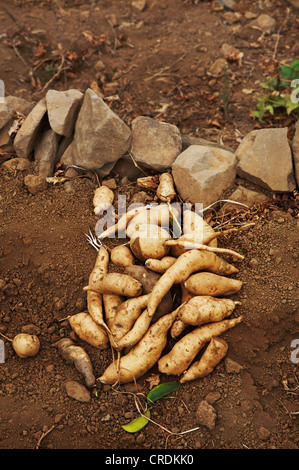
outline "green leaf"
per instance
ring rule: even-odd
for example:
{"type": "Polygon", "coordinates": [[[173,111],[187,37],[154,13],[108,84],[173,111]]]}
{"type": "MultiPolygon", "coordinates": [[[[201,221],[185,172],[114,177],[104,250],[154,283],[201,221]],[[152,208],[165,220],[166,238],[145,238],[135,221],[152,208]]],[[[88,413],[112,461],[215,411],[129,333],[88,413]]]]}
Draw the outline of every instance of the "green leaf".
{"type": "Polygon", "coordinates": [[[153,388],[147,395],[147,401],[148,403],[152,403],[167,395],[176,391],[180,386],[180,384],[176,382],[167,382],[160,384],[153,388]]]}
{"type": "Polygon", "coordinates": [[[295,73],[294,67],[281,64],[280,66],[281,74],[284,79],[288,79],[290,80],[294,77],[295,73]]]}
{"type": "MultiPolygon", "coordinates": [[[[126,432],[133,433],[137,432],[144,428],[148,423],[149,421],[146,417],[142,416],[139,416],[129,423],[125,425],[122,426],[122,427],[126,432]]],[[[148,410],[144,413],[149,419],[150,417],[150,410],[148,410]]]]}
{"type": "Polygon", "coordinates": [[[291,63],[291,65],[294,69],[295,71],[299,71],[299,60],[295,60],[295,61],[291,63]]]}

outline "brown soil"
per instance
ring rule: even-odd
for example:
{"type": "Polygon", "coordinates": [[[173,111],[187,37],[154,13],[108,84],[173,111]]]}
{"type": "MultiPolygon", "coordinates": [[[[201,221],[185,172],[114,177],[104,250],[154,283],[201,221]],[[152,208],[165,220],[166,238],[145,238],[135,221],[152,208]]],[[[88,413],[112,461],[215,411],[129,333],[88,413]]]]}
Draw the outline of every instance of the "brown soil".
{"type": "MultiPolygon", "coordinates": [[[[245,317],[242,323],[223,335],[229,345],[228,357],[243,367],[237,372],[228,372],[223,360],[207,378],[185,384],[176,394],[157,402],[152,412],[152,420],[177,434],[197,427],[196,408],[206,398],[218,412],[214,429],[201,426],[195,432],[171,435],[152,422],[137,434],[127,434],[120,426],[138,416],[134,398],[135,385],[112,387],[98,384],[89,403],[81,403],[67,396],[64,386],[65,380],[83,381],[76,369],[61,358],[52,344],[60,338],[71,334],[66,316],[86,309],[86,299],[82,287],[86,284],[95,259],[95,251],[86,241],[85,235],[96,223],[92,210],[92,198],[96,183],[94,175],[84,174],[65,185],[52,185],[43,193],[30,196],[24,184],[25,172],[1,170],[0,278],[6,283],[1,292],[0,331],[11,339],[25,326],[38,334],[41,341],[40,353],[35,358],[23,359],[16,356],[9,341],[5,341],[5,363],[0,365],[0,449],[7,449],[158,449],[298,449],[298,392],[297,363],[291,360],[291,341],[298,338],[298,202],[295,195],[281,195],[264,207],[256,207],[243,217],[256,223],[249,231],[221,239],[220,244],[243,253],[245,258],[236,277],[245,282],[236,298],[242,302],[237,311],[245,317]]],[[[46,92],[43,88],[57,70],[59,50],[65,51],[67,69],[49,84],[54,89],[74,88],[85,89],[96,81],[103,96],[115,96],[108,103],[128,125],[137,115],[146,115],[178,125],[182,132],[220,142],[236,149],[241,137],[257,125],[249,113],[255,108],[260,82],[276,65],[276,61],[296,59],[298,34],[296,12],[292,6],[286,23],[286,2],[237,2],[241,15],[242,33],[224,20],[224,10],[219,11],[208,1],[197,2],[170,0],[148,1],[148,8],[142,12],[132,8],[129,0],[88,2],[42,2],[26,1],[0,2],[0,36],[1,78],[5,81],[6,93],[36,100],[46,92]],[[231,63],[228,85],[197,69],[207,70],[219,55],[222,42],[228,42],[245,52],[242,65],[231,63]],[[244,27],[249,21],[244,15],[246,11],[267,13],[276,19],[280,35],[261,36],[260,32],[244,27]],[[54,58],[47,68],[39,66],[31,79],[29,71],[41,57],[48,58],[51,51],[54,58]],[[95,63],[101,58],[106,66],[104,72],[96,72],[95,63]],[[106,17],[116,14],[118,26],[111,26],[106,17]],[[47,49],[43,56],[38,57],[38,43],[47,49]],[[230,92],[229,103],[222,97],[227,88],[230,92]],[[251,94],[242,93],[243,89],[254,90],[251,94]]],[[[98,378],[111,360],[111,350],[99,351],[84,343],[98,378]]],[[[292,127],[294,121],[281,116],[266,125],[292,127]]],[[[130,196],[138,190],[132,181],[115,191],[130,196]]],[[[145,393],[150,389],[146,379],[155,369],[138,381],[138,390],[145,393]]],[[[161,381],[178,379],[161,376],[161,381]]],[[[220,222],[214,212],[212,221],[220,222]]]]}

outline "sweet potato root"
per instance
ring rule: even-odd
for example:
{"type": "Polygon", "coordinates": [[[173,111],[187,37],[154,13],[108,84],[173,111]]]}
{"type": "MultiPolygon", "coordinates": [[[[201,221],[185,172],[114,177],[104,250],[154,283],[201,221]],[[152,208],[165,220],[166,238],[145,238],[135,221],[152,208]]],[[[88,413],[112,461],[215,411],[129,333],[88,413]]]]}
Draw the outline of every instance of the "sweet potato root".
{"type": "MultiPolygon", "coordinates": [[[[95,292],[91,291],[87,291],[87,308],[90,315],[95,322],[100,325],[107,329],[107,326],[104,319],[103,311],[102,294],[95,292]]],[[[98,251],[94,267],[89,277],[89,284],[93,284],[103,275],[107,273],[109,260],[109,254],[105,247],[101,246],[98,251]]]]}
{"type": "Polygon", "coordinates": [[[114,200],[114,194],[112,190],[106,186],[100,186],[95,190],[93,199],[94,211],[95,214],[98,215],[107,210],[112,204],[114,200]]]}
{"type": "Polygon", "coordinates": [[[204,325],[195,329],[181,338],[173,347],[169,353],[161,358],[158,362],[159,371],[168,375],[172,374],[175,375],[179,375],[186,371],[198,353],[212,338],[220,335],[229,329],[239,324],[242,320],[242,316],[231,319],[227,319],[217,322],[204,325]]]}
{"type": "Polygon", "coordinates": [[[169,247],[165,245],[165,241],[169,240],[170,238],[168,231],[156,225],[151,224],[147,225],[139,231],[134,233],[130,241],[130,246],[131,250],[136,257],[141,261],[145,261],[149,258],[159,259],[167,255],[169,251],[169,247]]]}
{"type": "Polygon", "coordinates": [[[153,315],[157,307],[161,300],[174,284],[177,284],[187,280],[191,274],[197,271],[207,271],[224,275],[234,274],[238,272],[237,268],[223,260],[215,254],[211,252],[195,250],[190,250],[179,257],[176,261],[161,277],[153,289],[148,302],[148,309],[149,315],[153,315]]]}
{"type": "Polygon", "coordinates": [[[112,272],[105,275],[103,275],[94,282],[89,285],[84,287],[83,290],[88,291],[94,291],[103,294],[114,294],[126,297],[136,297],[142,294],[142,287],[141,283],[132,277],[126,274],[112,272]]]}
{"type": "Polygon", "coordinates": [[[180,383],[184,383],[200,378],[202,378],[210,374],[220,361],[224,358],[226,354],[228,349],[228,345],[226,341],[220,338],[216,337],[212,338],[206,349],[203,353],[199,361],[194,362],[189,368],[180,380],[180,383]]]}
{"type": "Polygon", "coordinates": [[[173,265],[176,260],[176,258],[172,256],[165,256],[162,258],[158,259],[148,258],[145,262],[145,266],[149,269],[153,271],[161,274],[165,273],[166,270],[173,265]]]}
{"type": "Polygon", "coordinates": [[[133,325],[136,320],[147,305],[149,294],[147,294],[134,298],[128,299],[121,304],[118,309],[116,313],[113,326],[111,332],[115,343],[118,344],[121,339],[129,332],[133,325]]]}
{"type": "Polygon", "coordinates": [[[133,254],[129,248],[130,247],[128,247],[124,245],[120,245],[115,247],[111,250],[111,251],[110,255],[112,263],[118,266],[124,267],[133,265],[134,263],[134,258],[133,254]]]}
{"type": "Polygon", "coordinates": [[[109,227],[103,232],[98,236],[99,241],[112,236],[116,237],[117,233],[121,233],[121,232],[125,231],[126,228],[128,224],[133,218],[134,216],[143,211],[145,212],[148,209],[144,206],[139,206],[128,211],[121,217],[120,218],[117,223],[109,227]]]}
{"type": "MultiPolygon", "coordinates": [[[[172,338],[176,338],[182,334],[187,325],[180,317],[178,314],[178,318],[176,318],[170,330],[170,334],[172,338]]],[[[188,292],[183,283],[181,283],[181,305],[185,304],[189,303],[188,302],[193,296],[188,292]]]]}
{"type": "Polygon", "coordinates": [[[95,385],[95,376],[94,376],[92,364],[88,355],[85,350],[81,347],[75,344],[71,339],[67,338],[63,338],[56,343],[52,346],[57,347],[60,354],[65,360],[73,364],[79,373],[84,377],[85,383],[87,387],[91,387],[95,385]]]}
{"type": "Polygon", "coordinates": [[[109,344],[109,341],[106,330],[95,322],[90,315],[86,312],[80,312],[82,313],[75,314],[69,317],[68,320],[72,329],[73,329],[79,338],[93,346],[98,349],[102,350],[107,348],[109,344]]]}
{"type": "Polygon", "coordinates": [[[159,176],[159,184],[156,192],[159,199],[163,202],[170,202],[176,197],[176,193],[174,187],[174,183],[172,175],[169,173],[164,173],[159,176]]]}
{"type": "Polygon", "coordinates": [[[123,383],[127,383],[132,382],[142,376],[155,365],[162,353],[167,341],[167,334],[178,312],[175,311],[163,316],[158,321],[151,325],[147,332],[143,337],[126,355],[121,357],[120,360],[116,359],[104,372],[102,376],[97,379],[101,382],[106,384],[123,383]]]}
{"type": "Polygon", "coordinates": [[[184,284],[187,290],[194,296],[210,296],[214,297],[225,296],[231,295],[237,293],[241,288],[243,284],[241,280],[234,279],[219,275],[214,273],[206,272],[200,272],[191,275],[185,282],[184,284]]]}
{"type": "Polygon", "coordinates": [[[124,297],[118,295],[110,294],[103,294],[103,301],[105,321],[107,325],[109,330],[107,332],[110,342],[111,346],[115,348],[118,346],[114,343],[112,332],[111,334],[115,320],[115,315],[116,317],[117,310],[124,301],[124,297]]]}
{"type": "Polygon", "coordinates": [[[216,298],[209,296],[195,296],[190,299],[180,311],[179,314],[179,318],[184,322],[190,325],[194,326],[198,326],[207,323],[216,322],[220,321],[229,316],[233,312],[235,308],[241,302],[234,301],[230,299],[226,299],[216,298]]]}

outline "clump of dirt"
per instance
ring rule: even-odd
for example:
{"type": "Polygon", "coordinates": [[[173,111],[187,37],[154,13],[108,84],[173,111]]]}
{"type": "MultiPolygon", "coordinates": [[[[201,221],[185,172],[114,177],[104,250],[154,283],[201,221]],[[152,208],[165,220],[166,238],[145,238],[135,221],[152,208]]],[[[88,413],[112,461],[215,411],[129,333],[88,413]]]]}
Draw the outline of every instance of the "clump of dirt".
{"type": "MultiPolygon", "coordinates": [[[[293,342],[298,339],[298,203],[295,195],[279,195],[268,204],[252,208],[243,218],[255,223],[249,230],[221,238],[220,244],[246,255],[236,276],[245,283],[235,298],[241,302],[237,312],[243,315],[243,322],[223,335],[229,346],[227,358],[206,378],[185,384],[174,394],[157,402],[152,412],[153,421],[137,434],[128,434],[120,426],[138,416],[134,395],[135,391],[147,393],[151,374],[158,373],[156,368],[133,384],[114,387],[99,384],[91,393],[91,402],[82,403],[67,396],[64,385],[67,380],[82,381],[76,369],[61,358],[53,344],[61,338],[72,335],[66,316],[86,309],[86,297],[83,290],[95,261],[96,251],[87,243],[85,235],[97,223],[91,207],[97,181],[89,172],[64,184],[49,185],[45,192],[31,195],[23,184],[27,172],[1,170],[0,278],[1,284],[0,332],[10,338],[24,329],[38,334],[42,347],[36,357],[21,359],[14,352],[10,342],[5,340],[5,362],[0,364],[0,417],[1,427],[0,448],[5,449],[84,449],[218,449],[265,448],[298,449],[298,377],[298,357],[293,342]],[[215,408],[217,416],[213,429],[198,424],[196,410],[203,399],[215,408]],[[193,432],[180,434],[195,427],[193,432]]],[[[242,88],[260,90],[257,84],[271,63],[275,46],[277,61],[293,56],[297,23],[293,15],[285,25],[285,2],[238,3],[244,24],[244,11],[266,12],[277,19],[280,36],[265,36],[253,47],[254,37],[240,39],[232,25],[225,21],[224,10],[219,11],[209,2],[151,1],[144,12],[133,9],[130,2],[59,2],[17,2],[0,10],[0,23],[6,35],[0,42],[1,55],[4,59],[3,76],[7,94],[16,94],[28,99],[37,99],[57,68],[57,54],[53,53],[54,61],[44,71],[49,75],[42,77],[37,47],[48,48],[44,58],[60,44],[69,54],[66,70],[50,83],[57,89],[68,87],[84,89],[95,81],[104,95],[120,97],[110,100],[111,106],[128,124],[138,115],[146,115],[178,125],[182,132],[219,141],[236,148],[240,137],[256,125],[249,113],[254,107],[253,95],[242,93],[242,88]],[[228,118],[224,116],[221,94],[223,81],[194,73],[200,67],[207,70],[218,56],[223,39],[246,51],[243,65],[232,64],[230,111],[228,118]],[[32,81],[28,72],[35,59],[39,67],[32,81]],[[106,64],[101,76],[94,67],[100,59],[106,64]],[[115,14],[118,26],[110,26],[114,19],[115,14]]],[[[77,339],[89,354],[97,378],[111,362],[112,350],[99,351],[77,339]]],[[[133,181],[125,181],[115,175],[118,191],[129,198],[139,190],[133,181]]],[[[212,212],[210,222],[219,223],[220,213],[212,212]]],[[[285,125],[286,121],[278,120],[270,125],[285,125]]],[[[162,382],[178,377],[161,377],[162,382]]]]}

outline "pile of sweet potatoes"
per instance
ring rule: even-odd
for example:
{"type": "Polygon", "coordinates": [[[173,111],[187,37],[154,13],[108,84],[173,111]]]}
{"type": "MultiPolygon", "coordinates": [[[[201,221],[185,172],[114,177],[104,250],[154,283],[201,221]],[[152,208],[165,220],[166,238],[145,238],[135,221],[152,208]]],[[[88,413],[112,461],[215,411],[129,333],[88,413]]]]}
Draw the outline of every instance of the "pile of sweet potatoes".
{"type": "Polygon", "coordinates": [[[219,248],[217,242],[219,234],[197,214],[190,209],[184,212],[184,234],[175,239],[165,227],[170,218],[174,221],[176,214],[170,203],[176,197],[171,175],[163,174],[156,194],[162,203],[154,207],[143,207],[125,214],[114,227],[108,229],[99,236],[102,244],[98,251],[95,264],[90,274],[88,285],[84,287],[87,295],[88,311],[74,315],[69,318],[70,325],[80,338],[99,349],[113,348],[115,358],[98,379],[102,383],[111,384],[132,382],[142,376],[156,364],[160,373],[178,376],[181,383],[203,377],[210,373],[226,354],[228,347],[227,343],[219,336],[242,321],[242,316],[229,318],[240,303],[228,297],[240,291],[243,282],[233,277],[239,270],[221,257],[225,252],[234,259],[244,258],[236,252],[219,248]],[[125,229],[129,242],[110,249],[104,245],[105,238],[119,229],[125,229]],[[176,289],[175,300],[171,293],[176,289]],[[173,346],[167,345],[169,337],[173,346]],[[151,276],[154,280],[149,287],[151,276]],[[202,236],[198,236],[200,228],[202,236]]]}

